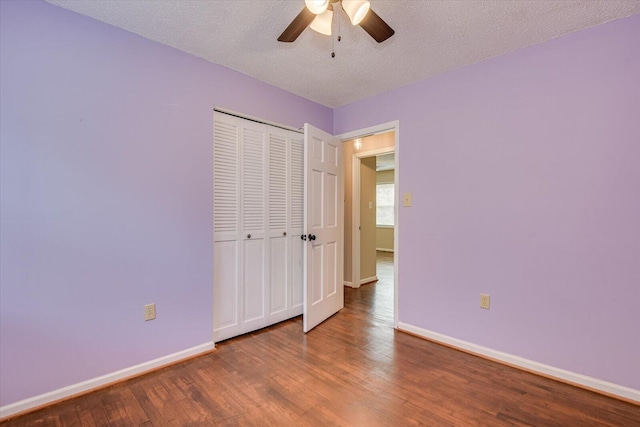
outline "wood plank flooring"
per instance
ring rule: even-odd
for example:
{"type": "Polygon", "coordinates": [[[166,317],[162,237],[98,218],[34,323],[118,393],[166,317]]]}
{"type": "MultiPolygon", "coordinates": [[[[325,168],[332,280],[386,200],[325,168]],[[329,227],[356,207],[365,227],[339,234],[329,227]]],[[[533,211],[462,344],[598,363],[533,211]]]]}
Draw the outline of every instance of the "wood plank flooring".
{"type": "Polygon", "coordinates": [[[219,425],[405,426],[418,425],[443,426],[640,426],[640,407],[507,367],[393,330],[393,269],[392,258],[381,256],[378,273],[380,281],[355,289],[345,288],[345,309],[306,335],[302,333],[301,317],[221,343],[213,353],[5,422],[0,426],[174,426],[219,425]]]}

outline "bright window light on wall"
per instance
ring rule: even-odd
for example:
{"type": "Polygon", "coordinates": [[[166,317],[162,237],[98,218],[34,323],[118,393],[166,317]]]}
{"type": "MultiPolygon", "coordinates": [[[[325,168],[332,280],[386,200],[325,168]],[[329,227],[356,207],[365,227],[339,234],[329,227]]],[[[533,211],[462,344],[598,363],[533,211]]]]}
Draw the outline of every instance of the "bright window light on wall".
{"type": "Polygon", "coordinates": [[[394,194],[394,183],[378,183],[376,186],[376,222],[378,226],[388,226],[392,227],[395,225],[394,210],[394,203],[395,199],[394,194]]]}

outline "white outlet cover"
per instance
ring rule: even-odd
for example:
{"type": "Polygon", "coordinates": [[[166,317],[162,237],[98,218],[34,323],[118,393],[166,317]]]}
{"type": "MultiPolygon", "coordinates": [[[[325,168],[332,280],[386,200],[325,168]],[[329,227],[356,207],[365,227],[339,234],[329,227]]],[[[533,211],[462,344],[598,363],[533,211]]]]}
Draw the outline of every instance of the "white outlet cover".
{"type": "Polygon", "coordinates": [[[480,307],[484,309],[490,309],[490,295],[486,294],[481,294],[480,297],[480,307]]]}

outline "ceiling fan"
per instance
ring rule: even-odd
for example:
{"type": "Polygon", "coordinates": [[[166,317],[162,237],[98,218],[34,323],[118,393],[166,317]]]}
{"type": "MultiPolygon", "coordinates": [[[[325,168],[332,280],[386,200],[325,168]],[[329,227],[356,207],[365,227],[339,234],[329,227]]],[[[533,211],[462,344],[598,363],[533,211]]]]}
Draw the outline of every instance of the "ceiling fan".
{"type": "Polygon", "coordinates": [[[384,42],[396,32],[381,18],[370,8],[370,2],[365,0],[305,0],[305,6],[279,37],[277,41],[284,42],[294,42],[298,37],[308,26],[312,29],[326,35],[331,35],[331,29],[333,13],[339,3],[354,26],[358,25],[361,27],[379,43],[384,42]]]}

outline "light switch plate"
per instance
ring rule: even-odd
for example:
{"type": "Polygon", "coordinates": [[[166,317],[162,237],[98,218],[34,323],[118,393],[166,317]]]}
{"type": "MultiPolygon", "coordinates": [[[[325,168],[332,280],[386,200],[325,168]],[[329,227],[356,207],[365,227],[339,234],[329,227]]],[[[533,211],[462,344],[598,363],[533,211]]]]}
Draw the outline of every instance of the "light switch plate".
{"type": "Polygon", "coordinates": [[[145,321],[154,320],[156,317],[156,307],[155,303],[151,303],[153,304],[148,304],[144,306],[145,312],[145,321]]]}
{"type": "Polygon", "coordinates": [[[406,207],[411,207],[412,205],[412,194],[410,193],[405,193],[403,197],[403,206],[406,207]]]}

